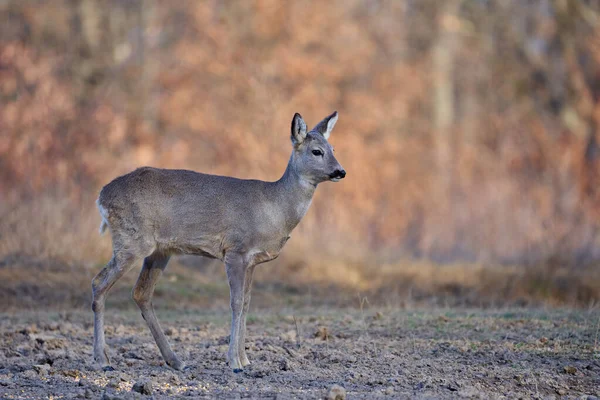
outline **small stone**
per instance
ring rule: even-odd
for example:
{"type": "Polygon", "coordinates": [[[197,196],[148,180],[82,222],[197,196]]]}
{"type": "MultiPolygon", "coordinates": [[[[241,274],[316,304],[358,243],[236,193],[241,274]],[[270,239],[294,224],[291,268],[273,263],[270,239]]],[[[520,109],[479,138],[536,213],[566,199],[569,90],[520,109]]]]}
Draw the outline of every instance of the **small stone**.
{"type": "Polygon", "coordinates": [[[486,398],[473,386],[466,386],[458,392],[458,396],[462,398],[486,398]]]}
{"type": "Polygon", "coordinates": [[[50,369],[50,366],[46,364],[41,364],[43,365],[33,365],[33,368],[38,374],[42,376],[46,376],[48,373],[50,369]]]}
{"type": "Polygon", "coordinates": [[[385,395],[391,395],[395,392],[394,391],[393,387],[387,387],[384,392],[385,395]]]}
{"type": "Polygon", "coordinates": [[[280,362],[280,369],[284,371],[293,371],[293,368],[289,361],[287,359],[283,358],[280,362]]]}
{"type": "Polygon", "coordinates": [[[577,369],[575,367],[571,366],[565,366],[564,368],[564,372],[568,374],[575,375],[577,371],[577,369]]]}
{"type": "Polygon", "coordinates": [[[255,367],[248,372],[247,375],[254,378],[263,378],[267,376],[272,372],[270,369],[263,367],[255,367]]]}
{"type": "Polygon", "coordinates": [[[284,349],[292,358],[296,358],[300,357],[300,354],[296,351],[287,347],[284,347],[284,349]]]}
{"type": "Polygon", "coordinates": [[[57,322],[50,322],[44,326],[45,330],[55,331],[59,330],[60,326],[57,322]]]}
{"type": "Polygon", "coordinates": [[[23,377],[27,379],[37,379],[38,376],[36,372],[32,370],[26,370],[20,375],[23,377]]]}
{"type": "Polygon", "coordinates": [[[41,365],[44,364],[53,365],[55,359],[47,354],[46,354],[44,355],[38,359],[37,364],[41,365]]]}
{"type": "Polygon", "coordinates": [[[103,393],[102,400],[121,400],[124,398],[115,394],[111,394],[106,391],[103,393]]]}
{"type": "Polygon", "coordinates": [[[324,340],[328,340],[331,336],[331,335],[328,330],[327,327],[319,327],[316,333],[315,332],[315,337],[324,340]]]}
{"type": "Polygon", "coordinates": [[[297,334],[295,330],[289,330],[281,335],[281,339],[285,341],[291,342],[295,342],[297,337],[297,334]]]}
{"type": "Polygon", "coordinates": [[[169,378],[169,382],[175,385],[180,385],[181,383],[181,379],[175,374],[171,374],[171,376],[169,378]]]}
{"type": "Polygon", "coordinates": [[[80,377],[80,371],[76,370],[61,370],[57,372],[67,377],[70,377],[76,379],[80,377]]]}
{"type": "Polygon", "coordinates": [[[26,327],[19,331],[23,334],[27,334],[38,333],[39,331],[38,326],[34,324],[26,327]]]}
{"type": "Polygon", "coordinates": [[[327,400],[345,400],[346,398],[346,392],[344,388],[338,385],[333,385],[330,389],[327,396],[327,400]]]}
{"type": "Polygon", "coordinates": [[[135,383],[132,388],[132,391],[143,394],[144,395],[152,395],[152,385],[151,381],[141,381],[135,383]]]}
{"type": "Polygon", "coordinates": [[[144,357],[143,357],[138,353],[134,351],[126,351],[123,355],[123,357],[127,359],[144,360],[144,357]]]}
{"type": "Polygon", "coordinates": [[[121,373],[117,375],[117,378],[121,380],[122,382],[126,382],[130,380],[131,379],[128,375],[124,373],[121,373]]]}
{"type": "Polygon", "coordinates": [[[108,382],[107,387],[114,388],[119,388],[120,384],[120,379],[118,378],[113,378],[108,382]]]}

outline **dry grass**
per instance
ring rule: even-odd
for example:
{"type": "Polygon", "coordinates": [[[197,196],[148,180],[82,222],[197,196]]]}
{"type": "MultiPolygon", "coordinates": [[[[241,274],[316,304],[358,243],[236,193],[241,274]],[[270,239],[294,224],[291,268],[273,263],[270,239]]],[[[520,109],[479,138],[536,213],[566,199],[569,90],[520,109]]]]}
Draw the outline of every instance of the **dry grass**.
{"type": "MultiPolygon", "coordinates": [[[[258,270],[255,302],[266,305],[276,303],[281,296],[292,304],[353,304],[359,295],[376,304],[404,307],[421,304],[482,306],[486,307],[510,304],[526,306],[535,305],[591,307],[600,302],[600,271],[593,265],[577,267],[553,261],[531,265],[511,265],[471,263],[438,264],[426,261],[409,260],[393,263],[372,261],[369,253],[345,257],[326,248],[313,249],[311,239],[306,232],[295,233],[278,260],[261,266],[258,270]]],[[[109,259],[111,252],[110,235],[99,236],[98,229],[100,219],[91,198],[78,202],[57,195],[34,197],[11,208],[0,209],[0,264],[0,303],[4,309],[17,307],[34,308],[43,303],[54,308],[67,307],[88,307],[90,280],[109,259]]],[[[194,257],[175,257],[159,286],[157,298],[166,305],[210,306],[226,304],[228,296],[226,280],[221,263],[194,257]]],[[[111,296],[116,306],[132,305],[127,299],[138,270],[127,274],[111,296]]]]}
{"type": "Polygon", "coordinates": [[[110,254],[110,240],[106,238],[100,238],[98,232],[100,218],[94,203],[95,199],[90,195],[78,198],[69,198],[66,193],[47,193],[20,198],[19,201],[0,203],[0,260],[19,258],[34,259],[36,263],[43,263],[47,261],[79,265],[83,264],[87,266],[93,265],[110,254]]]}
{"type": "MultiPolygon", "coordinates": [[[[357,298],[366,298],[373,304],[406,308],[425,304],[488,307],[507,305],[531,306],[535,305],[589,307],[600,302],[600,272],[594,267],[576,269],[548,264],[528,266],[487,265],[462,263],[444,265],[421,261],[408,261],[391,264],[368,264],[354,260],[346,260],[323,253],[309,251],[299,235],[295,235],[278,260],[260,266],[257,272],[253,301],[256,306],[271,306],[283,301],[287,304],[344,306],[355,303],[357,298]]],[[[80,218],[79,210],[49,202],[40,205],[51,209],[56,220],[51,218],[18,225],[7,240],[3,240],[0,260],[0,308],[36,308],[41,304],[54,309],[65,307],[88,308],[91,278],[102,268],[110,256],[110,238],[98,236],[96,218],[80,218]]],[[[222,263],[197,257],[174,257],[157,290],[157,302],[165,307],[189,306],[194,307],[227,307],[228,289],[222,263]]],[[[109,304],[120,308],[133,306],[129,294],[139,270],[135,269],[119,282],[109,298],[109,304]]],[[[12,222],[4,220],[2,227],[10,227],[12,222]]]]}

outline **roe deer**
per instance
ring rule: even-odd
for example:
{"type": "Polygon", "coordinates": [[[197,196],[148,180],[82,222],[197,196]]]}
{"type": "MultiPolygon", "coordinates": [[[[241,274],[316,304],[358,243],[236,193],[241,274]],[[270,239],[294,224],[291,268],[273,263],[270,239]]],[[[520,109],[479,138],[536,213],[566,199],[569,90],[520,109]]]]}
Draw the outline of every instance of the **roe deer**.
{"type": "Polygon", "coordinates": [[[333,149],[327,140],[339,117],[335,111],[309,131],[300,114],[295,113],[291,126],[292,153],[284,174],[278,181],[270,182],[204,174],[186,170],[173,170],[144,167],[113,180],[101,190],[97,203],[102,218],[101,233],[110,228],[113,245],[113,257],[92,281],[94,324],[94,358],[102,367],[108,367],[110,363],[105,347],[104,324],[105,296],[117,280],[143,259],[143,267],[133,291],[133,295],[166,363],[178,371],[185,365],[173,352],[157,320],[152,303],[154,289],[172,254],[195,254],[222,260],[225,264],[230,289],[231,331],[228,354],[229,366],[235,372],[240,372],[249,363],[244,346],[246,323],[253,273],[256,265],[275,259],[308,209],[318,183],[326,181],[338,181],[345,177],[346,173],[333,155],[333,149]]]}

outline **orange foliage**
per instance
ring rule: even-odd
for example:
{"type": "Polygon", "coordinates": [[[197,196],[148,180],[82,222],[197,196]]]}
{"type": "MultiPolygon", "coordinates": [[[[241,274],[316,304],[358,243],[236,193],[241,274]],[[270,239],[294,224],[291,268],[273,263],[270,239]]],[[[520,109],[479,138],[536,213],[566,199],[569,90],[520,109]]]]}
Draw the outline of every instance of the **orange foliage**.
{"type": "Polygon", "coordinates": [[[96,213],[93,201],[100,187],[114,177],[146,164],[168,168],[184,168],[275,181],[283,172],[290,153],[289,124],[295,111],[314,123],[335,109],[341,116],[331,140],[349,176],[340,185],[324,184],[319,190],[312,209],[299,227],[305,248],[315,247],[345,259],[379,262],[396,260],[405,256],[429,257],[435,260],[532,261],[560,254],[567,260],[596,259],[599,223],[597,128],[600,124],[599,28],[572,28],[562,19],[579,18],[578,12],[599,14],[596,8],[562,10],[559,3],[547,2],[549,15],[530,5],[512,0],[512,8],[501,7],[503,2],[460,2],[456,16],[439,2],[370,1],[296,2],[266,1],[203,2],[113,1],[109,8],[82,0],[39,3],[11,1],[0,10],[0,212],[10,212],[15,205],[51,192],[76,202],[82,216],[96,213]],[[441,128],[435,116],[442,100],[436,94],[446,67],[451,94],[451,123],[441,128]],[[434,47],[451,40],[450,66],[435,64],[434,47]],[[533,26],[532,32],[524,32],[506,15],[522,18],[533,26]],[[536,48],[545,44],[558,46],[558,50],[536,48]],[[582,55],[589,58],[586,65],[576,63],[582,55]]]}

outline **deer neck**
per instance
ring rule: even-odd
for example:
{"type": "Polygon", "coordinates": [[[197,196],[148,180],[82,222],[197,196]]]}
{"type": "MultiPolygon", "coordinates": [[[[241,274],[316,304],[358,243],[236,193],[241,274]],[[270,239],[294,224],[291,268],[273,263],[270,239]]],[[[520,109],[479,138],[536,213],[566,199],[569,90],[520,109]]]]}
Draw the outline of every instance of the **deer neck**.
{"type": "Polygon", "coordinates": [[[277,202],[284,210],[284,214],[286,217],[286,225],[292,230],[300,221],[307,211],[311,203],[317,185],[309,181],[298,172],[295,166],[294,154],[292,154],[289,161],[286,169],[282,177],[274,183],[276,187],[277,202]]]}

